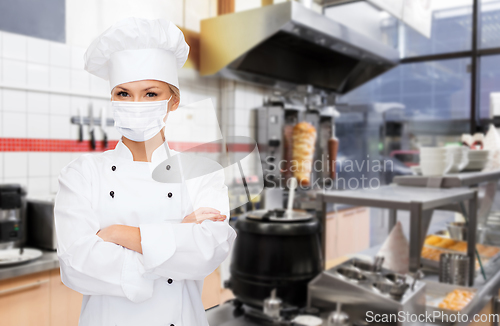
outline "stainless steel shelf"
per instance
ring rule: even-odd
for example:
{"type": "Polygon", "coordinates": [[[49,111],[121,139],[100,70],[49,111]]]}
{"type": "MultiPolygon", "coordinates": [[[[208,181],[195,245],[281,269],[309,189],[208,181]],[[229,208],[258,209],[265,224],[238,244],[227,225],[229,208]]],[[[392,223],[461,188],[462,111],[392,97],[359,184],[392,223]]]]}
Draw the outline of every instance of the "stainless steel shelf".
{"type": "MultiPolygon", "coordinates": [[[[410,214],[410,271],[415,272],[420,268],[420,257],[425,236],[432,217],[433,210],[448,206],[452,204],[467,201],[469,214],[467,254],[470,258],[470,276],[469,283],[472,287],[474,282],[476,233],[477,225],[477,191],[465,188],[454,188],[450,189],[436,188],[409,187],[394,185],[390,185],[374,189],[364,189],[345,191],[330,191],[317,195],[317,215],[325,229],[326,225],[326,204],[330,203],[383,208],[389,209],[392,213],[391,219],[395,220],[395,211],[400,210],[408,210],[410,214]]],[[[324,231],[322,237],[323,248],[325,251],[326,240],[324,231]]]]}
{"type": "Polygon", "coordinates": [[[434,187],[437,185],[442,188],[453,188],[473,186],[480,184],[480,183],[498,181],[500,178],[500,170],[490,172],[470,172],[453,174],[449,174],[442,176],[397,176],[393,179],[393,183],[403,186],[422,187],[434,187]]]}
{"type": "MultiPolygon", "coordinates": [[[[453,174],[449,174],[442,176],[398,176],[394,178],[393,182],[401,186],[436,188],[480,187],[485,189],[484,194],[479,201],[478,206],[477,219],[479,227],[481,241],[484,240],[488,228],[487,223],[496,194],[498,181],[500,178],[500,170],[488,172],[470,172],[453,174]]],[[[456,211],[461,211],[450,207],[442,209],[456,211]]],[[[396,222],[393,217],[390,222],[396,222]]],[[[395,214],[393,211],[391,215],[395,214]]]]}
{"type": "Polygon", "coordinates": [[[423,210],[434,209],[449,204],[472,198],[473,190],[462,188],[448,189],[434,188],[424,189],[416,187],[410,187],[394,185],[390,185],[372,189],[365,189],[342,191],[329,191],[322,194],[324,201],[339,204],[348,204],[356,206],[365,206],[405,210],[409,210],[414,203],[421,203],[423,210]]]}

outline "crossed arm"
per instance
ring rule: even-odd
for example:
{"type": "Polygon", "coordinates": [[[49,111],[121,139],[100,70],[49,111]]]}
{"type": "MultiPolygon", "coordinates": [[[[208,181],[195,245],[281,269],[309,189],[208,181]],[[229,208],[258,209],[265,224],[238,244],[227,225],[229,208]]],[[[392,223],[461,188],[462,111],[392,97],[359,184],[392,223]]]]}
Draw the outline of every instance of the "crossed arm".
{"type": "MultiPolygon", "coordinates": [[[[83,156],[62,170],[59,179],[60,188],[55,202],[54,213],[58,244],[57,252],[61,267],[61,279],[66,286],[85,295],[108,295],[124,297],[134,302],[141,302],[152,297],[156,278],[163,277],[181,280],[202,280],[214,270],[227,256],[237,235],[227,222],[217,223],[226,219],[219,211],[206,208],[199,209],[185,217],[181,223],[144,223],[137,227],[114,225],[100,229],[98,217],[92,207],[92,184],[85,175],[91,175],[95,172],[87,157],[83,156]],[[201,223],[209,218],[211,222],[201,223]]],[[[229,208],[227,189],[221,181],[223,177],[222,172],[204,177],[201,183],[193,186],[197,207],[205,207],[214,206],[220,209],[229,208]]]]}
{"type": "MultiPolygon", "coordinates": [[[[96,234],[105,241],[117,244],[142,254],[140,227],[136,227],[118,224],[114,224],[98,231],[96,234]]],[[[219,221],[223,221],[227,218],[225,215],[221,215],[217,209],[202,207],[188,215],[183,219],[181,223],[194,223],[198,224],[206,220],[211,220],[215,222],[219,221]]]]}

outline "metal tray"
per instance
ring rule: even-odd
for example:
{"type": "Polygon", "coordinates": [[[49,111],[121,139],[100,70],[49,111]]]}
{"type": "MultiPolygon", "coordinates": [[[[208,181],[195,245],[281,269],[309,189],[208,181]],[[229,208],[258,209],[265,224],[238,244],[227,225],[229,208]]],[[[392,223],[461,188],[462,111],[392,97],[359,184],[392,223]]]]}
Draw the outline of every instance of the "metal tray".
{"type": "MultiPolygon", "coordinates": [[[[465,254],[465,252],[451,249],[434,246],[432,245],[424,244],[425,247],[442,250],[443,251],[453,253],[465,254]]],[[[482,260],[486,259],[488,260],[495,259],[498,257],[500,257],[500,252],[492,256],[484,255],[481,254],[480,256],[482,260]]],[[[441,235],[437,235],[435,234],[433,235],[444,239],[450,239],[449,237],[445,237],[441,235]]],[[[454,241],[461,242],[467,242],[465,241],[456,240],[454,241]]],[[[485,245],[491,247],[497,247],[495,246],[489,245],[485,245]]]]}
{"type": "MultiPolygon", "coordinates": [[[[421,257],[421,262],[422,266],[431,271],[439,271],[439,266],[440,262],[428,259],[421,257]]],[[[432,246],[424,245],[424,247],[428,247],[433,249],[437,249],[441,251],[443,251],[443,253],[452,253],[463,254],[465,253],[441,248],[432,246]]],[[[490,261],[496,261],[500,256],[496,254],[495,259],[491,259],[483,257],[481,257],[481,261],[485,269],[490,261]]],[[[476,275],[480,270],[480,266],[476,257],[476,270],[475,268],[476,275]]]]}
{"type": "MultiPolygon", "coordinates": [[[[427,284],[426,289],[426,310],[428,314],[432,315],[436,312],[440,312],[442,316],[444,314],[449,316],[454,315],[456,316],[469,308],[470,302],[460,310],[458,311],[447,309],[440,308],[437,306],[446,296],[446,295],[454,290],[458,289],[471,292],[475,295],[478,289],[442,283],[425,280],[423,281],[427,284]]],[[[451,325],[455,323],[440,319],[442,320],[435,320],[435,323],[441,325],[451,325]]]]}

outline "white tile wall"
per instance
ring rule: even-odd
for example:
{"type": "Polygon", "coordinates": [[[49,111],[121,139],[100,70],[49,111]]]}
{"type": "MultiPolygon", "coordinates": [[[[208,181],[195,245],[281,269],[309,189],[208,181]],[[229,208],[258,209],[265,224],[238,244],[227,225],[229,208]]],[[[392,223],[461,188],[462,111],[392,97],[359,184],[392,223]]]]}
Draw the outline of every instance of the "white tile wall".
{"type": "Polygon", "coordinates": [[[28,184],[27,191],[29,195],[29,196],[46,195],[50,193],[51,183],[51,178],[47,176],[43,177],[29,177],[28,180],[28,184]]]}
{"type": "Polygon", "coordinates": [[[59,189],[58,178],[57,176],[51,176],[50,179],[50,188],[49,190],[51,194],[55,194],[57,193],[59,189]]]}
{"type": "Polygon", "coordinates": [[[2,82],[9,85],[18,86],[25,86],[27,79],[27,71],[26,62],[10,59],[4,58],[2,61],[2,82]]]}
{"type": "Polygon", "coordinates": [[[49,42],[49,60],[51,66],[70,68],[71,64],[71,48],[65,45],[65,44],[53,42],[49,42]]]}
{"type": "Polygon", "coordinates": [[[68,91],[71,89],[70,84],[71,78],[70,73],[70,69],[65,67],[50,66],[50,88],[64,91],[68,91]]]}
{"type": "Polygon", "coordinates": [[[49,138],[49,120],[50,116],[46,114],[42,114],[28,113],[27,116],[27,138],[40,138],[45,139],[49,138]]]}
{"type": "Polygon", "coordinates": [[[77,92],[83,92],[88,93],[90,90],[90,76],[88,72],[81,70],[72,69],[70,73],[71,75],[71,90],[77,92]]]}
{"type": "Polygon", "coordinates": [[[72,69],[83,70],[84,68],[84,54],[86,50],[85,48],[77,47],[71,47],[71,67],[72,69]]]}
{"type": "Polygon", "coordinates": [[[48,152],[29,152],[28,155],[28,175],[31,179],[31,177],[45,177],[49,176],[51,171],[50,166],[50,158],[51,154],[48,152]]]}
{"type": "Polygon", "coordinates": [[[99,94],[105,96],[110,96],[110,93],[109,82],[97,77],[93,75],[90,75],[90,92],[93,94],[99,94]]]}
{"type": "Polygon", "coordinates": [[[2,133],[2,137],[13,138],[26,138],[27,136],[26,112],[3,112],[2,121],[3,129],[2,133]]]}
{"type": "Polygon", "coordinates": [[[4,173],[3,172],[4,153],[2,152],[0,152],[0,182],[4,181],[3,180],[4,173]]]}
{"type": "Polygon", "coordinates": [[[73,137],[71,137],[71,132],[70,117],[65,115],[49,115],[49,137],[47,138],[54,139],[76,139],[76,135],[73,137]]]}
{"type": "Polygon", "coordinates": [[[68,95],[50,94],[49,97],[49,111],[51,115],[67,115],[71,114],[70,98],[72,98],[68,95]]]}
{"type": "Polygon", "coordinates": [[[84,115],[87,113],[87,108],[89,103],[89,99],[84,97],[76,96],[71,96],[70,99],[70,115],[78,115],[78,108],[80,108],[80,109],[84,115]]]}
{"type": "MultiPolygon", "coordinates": [[[[62,153],[56,152],[52,152],[54,153],[50,153],[50,175],[53,176],[58,176],[61,170],[73,160],[73,153],[68,153],[60,152],[62,153]]],[[[77,157],[83,154],[81,153],[77,153],[77,157]]]]}
{"type": "Polygon", "coordinates": [[[31,87],[38,88],[42,88],[47,89],[49,86],[49,66],[45,65],[33,63],[27,63],[27,85],[31,87]]]}
{"type": "Polygon", "coordinates": [[[19,90],[3,89],[3,94],[2,98],[3,102],[2,104],[3,108],[3,111],[16,112],[26,112],[27,105],[26,100],[27,100],[26,91],[19,90]]]}
{"type": "Polygon", "coordinates": [[[30,113],[39,113],[48,114],[49,112],[49,95],[48,93],[38,92],[27,92],[27,112],[30,113]]]}
{"type": "Polygon", "coordinates": [[[0,58],[3,58],[3,36],[4,32],[1,32],[0,30],[0,58]]]}
{"type": "Polygon", "coordinates": [[[27,61],[29,62],[36,63],[44,65],[49,65],[49,44],[46,40],[31,37],[27,37],[27,61]]]}
{"type": "Polygon", "coordinates": [[[2,57],[5,58],[19,60],[26,60],[27,54],[27,42],[26,37],[11,33],[3,32],[2,43],[2,57]]]}
{"type": "Polygon", "coordinates": [[[4,152],[4,178],[25,177],[28,175],[28,153],[24,152],[4,152]]]}

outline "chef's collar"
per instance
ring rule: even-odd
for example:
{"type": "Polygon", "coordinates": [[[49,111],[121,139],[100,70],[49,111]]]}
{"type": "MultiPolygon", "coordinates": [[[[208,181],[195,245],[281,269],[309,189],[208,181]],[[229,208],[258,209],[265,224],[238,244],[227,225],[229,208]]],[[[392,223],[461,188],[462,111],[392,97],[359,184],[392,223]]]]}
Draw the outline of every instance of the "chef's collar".
{"type": "MultiPolygon", "coordinates": [[[[169,147],[167,140],[154,151],[151,157],[151,162],[147,162],[137,161],[135,162],[146,163],[154,163],[158,164],[158,163],[162,162],[168,158],[167,151],[168,150],[172,156],[173,152],[169,147]]],[[[117,144],[114,150],[117,156],[125,160],[129,161],[133,161],[133,155],[129,148],[125,145],[121,139],[120,139],[117,144]]]]}

